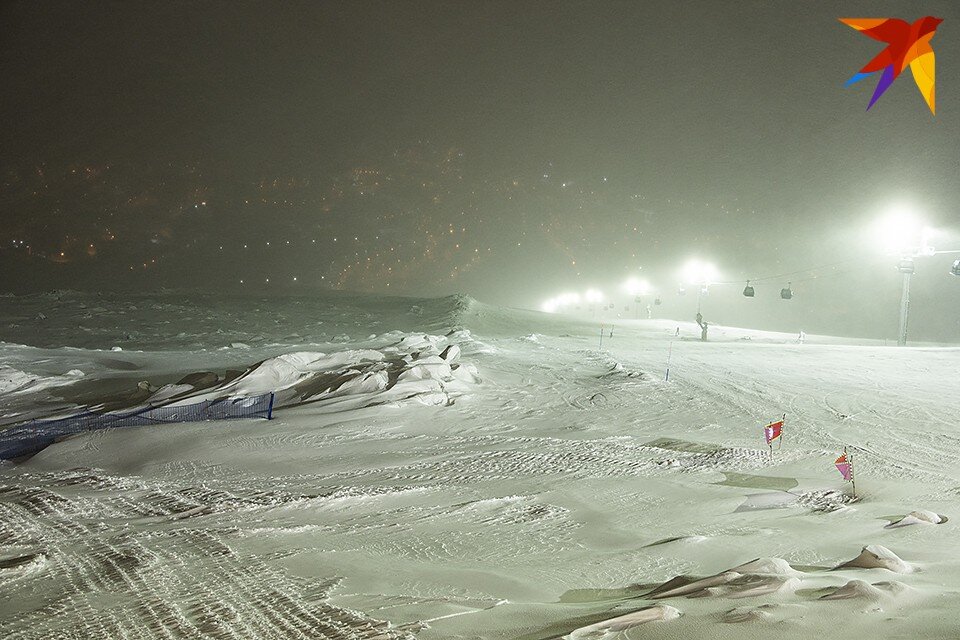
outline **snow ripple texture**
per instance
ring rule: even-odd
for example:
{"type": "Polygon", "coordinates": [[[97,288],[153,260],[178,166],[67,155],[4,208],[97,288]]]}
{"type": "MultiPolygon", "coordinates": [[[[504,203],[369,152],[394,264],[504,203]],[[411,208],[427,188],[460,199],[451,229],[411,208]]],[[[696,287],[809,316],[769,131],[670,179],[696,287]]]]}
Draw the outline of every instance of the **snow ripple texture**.
{"type": "Polygon", "coordinates": [[[114,478],[87,470],[23,478],[24,483],[0,486],[0,637],[9,638],[242,638],[411,639],[411,634],[363,614],[330,604],[327,600],[338,579],[312,580],[290,577],[262,558],[234,550],[237,529],[229,526],[230,514],[243,509],[253,514],[307,498],[283,492],[259,492],[242,496],[200,487],[178,489],[114,478]]]}

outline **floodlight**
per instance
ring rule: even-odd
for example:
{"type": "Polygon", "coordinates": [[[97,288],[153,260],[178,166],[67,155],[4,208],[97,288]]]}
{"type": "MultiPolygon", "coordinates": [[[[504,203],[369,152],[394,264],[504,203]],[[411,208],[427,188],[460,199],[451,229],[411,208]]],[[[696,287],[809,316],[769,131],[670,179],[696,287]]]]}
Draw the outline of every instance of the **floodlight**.
{"type": "Polygon", "coordinates": [[[585,300],[589,303],[597,303],[602,301],[604,297],[601,291],[594,289],[588,289],[585,293],[585,300]]]}

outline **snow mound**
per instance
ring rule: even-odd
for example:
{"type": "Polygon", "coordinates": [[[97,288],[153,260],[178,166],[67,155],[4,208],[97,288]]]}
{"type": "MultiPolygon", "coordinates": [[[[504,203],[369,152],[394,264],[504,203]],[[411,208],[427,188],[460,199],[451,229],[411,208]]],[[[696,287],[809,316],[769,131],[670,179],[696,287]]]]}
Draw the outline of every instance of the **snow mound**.
{"type": "Polygon", "coordinates": [[[299,351],[279,355],[252,365],[238,375],[220,377],[210,372],[200,372],[184,376],[178,383],[166,385],[156,390],[146,385],[152,393],[147,400],[150,405],[185,406],[225,398],[252,398],[274,393],[274,409],[311,403],[314,409],[328,407],[339,410],[410,401],[433,406],[447,406],[482,380],[474,364],[461,361],[462,347],[448,337],[418,333],[391,336],[392,342],[378,349],[352,349],[331,353],[299,351]]]}
{"type": "Polygon", "coordinates": [[[0,393],[8,393],[24,388],[39,378],[7,366],[2,366],[0,369],[0,393]]]}
{"type": "Polygon", "coordinates": [[[725,597],[730,598],[743,598],[780,593],[792,593],[800,587],[801,583],[798,577],[804,574],[792,568],[785,560],[779,558],[759,558],[706,578],[693,580],[680,576],[673,578],[647,594],[649,598],[660,599],[685,596],[691,598],[725,597]]]}
{"type": "Polygon", "coordinates": [[[649,594],[648,597],[655,599],[659,599],[683,596],[688,596],[702,592],[715,587],[729,583],[736,579],[741,577],[741,574],[734,572],[724,572],[712,576],[697,580],[671,588],[667,588],[662,591],[658,591],[672,584],[683,580],[679,577],[665,583],[649,594]]]}
{"type": "MultiPolygon", "coordinates": [[[[760,575],[740,575],[719,585],[697,591],[688,595],[689,598],[700,598],[723,597],[733,599],[748,598],[783,593],[792,593],[799,589],[801,582],[798,578],[782,576],[760,575]]],[[[725,575],[732,575],[731,572],[725,575]]]]}
{"type": "Polygon", "coordinates": [[[381,352],[369,350],[349,350],[329,355],[317,352],[298,352],[281,355],[264,361],[249,369],[234,382],[221,387],[234,397],[253,396],[272,392],[276,392],[293,387],[315,374],[340,370],[350,366],[356,366],[381,361],[385,358],[381,352]]]}
{"type": "Polygon", "coordinates": [[[721,619],[725,623],[765,622],[773,621],[773,615],[768,609],[772,607],[769,605],[764,605],[759,607],[738,607],[730,610],[724,613],[721,619]]]}
{"type": "Polygon", "coordinates": [[[883,596],[883,592],[878,588],[863,580],[851,580],[834,591],[819,598],[825,600],[861,599],[878,600],[883,596]]]}
{"type": "Polygon", "coordinates": [[[802,493],[797,497],[797,504],[815,512],[828,513],[845,509],[847,505],[856,502],[856,498],[849,494],[842,491],[829,489],[830,490],[819,490],[802,493]]]}
{"type": "Polygon", "coordinates": [[[569,640],[585,640],[609,637],[619,633],[647,623],[675,620],[681,616],[681,611],[669,605],[656,605],[638,611],[577,629],[563,637],[569,640]]]}
{"type": "Polygon", "coordinates": [[[896,528],[919,524],[925,525],[936,524],[942,524],[947,521],[947,517],[927,510],[916,510],[885,526],[886,529],[896,528]]]}
{"type": "Polygon", "coordinates": [[[906,585],[898,581],[880,582],[871,584],[862,580],[851,580],[844,585],[825,595],[821,596],[820,600],[837,600],[860,599],[875,601],[883,598],[898,596],[912,590],[906,585]]]}
{"type": "Polygon", "coordinates": [[[802,573],[792,568],[787,561],[781,558],[759,558],[730,569],[729,571],[745,574],[772,575],[799,576],[802,573]]]}
{"type": "Polygon", "coordinates": [[[7,583],[36,574],[43,570],[46,566],[48,562],[47,556],[43,553],[34,553],[22,556],[7,558],[0,558],[0,579],[7,583]]]}
{"type": "Polygon", "coordinates": [[[855,558],[839,565],[836,569],[845,568],[860,568],[871,569],[878,568],[885,569],[897,573],[905,574],[913,571],[912,567],[887,548],[880,545],[869,545],[864,547],[859,555],[855,558]]]}
{"type": "Polygon", "coordinates": [[[84,372],[77,369],[72,369],[62,376],[47,376],[30,374],[6,365],[0,365],[0,394],[34,392],[49,388],[71,384],[84,376],[84,372]]]}

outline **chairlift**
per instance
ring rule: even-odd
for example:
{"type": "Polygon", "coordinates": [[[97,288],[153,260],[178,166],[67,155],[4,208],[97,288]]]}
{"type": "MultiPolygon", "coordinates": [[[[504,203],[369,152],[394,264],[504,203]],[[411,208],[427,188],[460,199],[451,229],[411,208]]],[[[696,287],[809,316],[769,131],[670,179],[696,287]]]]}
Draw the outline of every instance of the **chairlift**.
{"type": "Polygon", "coordinates": [[[913,258],[904,258],[898,263],[897,268],[900,273],[905,274],[913,274],[915,271],[915,266],[913,258]]]}
{"type": "Polygon", "coordinates": [[[791,288],[791,283],[788,282],[787,287],[781,289],[780,296],[782,299],[787,300],[792,299],[793,295],[791,288]]]}
{"type": "Polygon", "coordinates": [[[662,302],[659,296],[655,298],[654,303],[654,304],[658,306],[662,304],[662,302]]]}
{"type": "Polygon", "coordinates": [[[750,281],[748,280],[745,287],[743,291],[743,296],[751,298],[755,296],[755,292],[754,287],[750,285],[750,281]]]}
{"type": "Polygon", "coordinates": [[[680,284],[678,291],[678,295],[683,296],[684,296],[686,292],[685,288],[681,285],[680,284]]]}
{"type": "Polygon", "coordinates": [[[951,268],[950,272],[952,275],[960,277],[960,259],[958,259],[958,260],[954,262],[951,268]]]}

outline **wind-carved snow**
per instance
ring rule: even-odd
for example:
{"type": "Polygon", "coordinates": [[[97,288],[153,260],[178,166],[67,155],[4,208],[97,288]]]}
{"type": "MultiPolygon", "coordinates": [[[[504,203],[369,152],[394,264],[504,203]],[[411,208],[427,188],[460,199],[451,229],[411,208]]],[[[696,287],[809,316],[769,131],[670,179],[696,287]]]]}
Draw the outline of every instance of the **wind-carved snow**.
{"type": "Polygon", "coordinates": [[[261,513],[298,497],[280,494],[240,496],[200,489],[173,491],[168,487],[147,483],[120,496],[110,476],[101,477],[92,471],[53,473],[0,487],[0,535],[5,553],[9,548],[34,549],[20,558],[2,560],[4,613],[0,621],[0,633],[7,638],[77,637],[82,638],[133,637],[151,638],[161,635],[202,638],[300,637],[317,638],[410,638],[410,634],[362,614],[331,605],[327,599],[339,580],[320,581],[291,578],[257,556],[236,552],[231,541],[237,536],[224,519],[217,525],[210,516],[243,506],[261,513]],[[22,605],[9,606],[15,590],[22,605]],[[189,526],[190,520],[204,519],[204,526],[189,526]],[[208,576],[216,576],[216,584],[204,586],[208,576]]]}
{"type": "Polygon", "coordinates": [[[39,347],[0,345],[0,364],[30,376],[64,378],[73,369],[86,374],[66,384],[0,394],[2,414],[95,402],[106,392],[113,402],[190,402],[202,397],[277,392],[275,419],[176,424],[85,433],[53,445],[27,462],[0,465],[0,634],[4,637],[440,638],[759,637],[809,638],[844,626],[855,637],[955,637],[958,626],[948,612],[960,607],[953,526],[960,486],[960,443],[953,416],[960,414],[956,348],[897,349],[812,336],[799,346],[794,336],[720,328],[703,344],[694,323],[626,321],[598,347],[596,323],[492,307],[461,296],[437,300],[354,298],[232,303],[164,297],[118,308],[114,301],[68,294],[27,300],[2,327],[45,313],[39,347]],[[844,445],[855,453],[858,498],[832,465],[844,445]],[[762,425],[787,413],[783,442],[770,451],[763,442],[762,425]],[[59,348],[76,325],[82,348],[59,348]],[[671,381],[662,379],[671,352],[671,381]]]}
{"type": "Polygon", "coordinates": [[[183,385],[169,385],[158,390],[148,401],[166,400],[173,395],[178,396],[175,404],[192,404],[206,399],[255,397],[268,393],[275,393],[274,409],[314,403],[314,410],[349,410],[380,404],[388,404],[414,400],[423,404],[447,406],[481,380],[476,365],[460,361],[461,347],[446,337],[424,334],[407,336],[380,349],[346,350],[329,354],[321,352],[293,352],[270,358],[252,366],[236,378],[219,383],[198,392],[182,389],[183,385]]]}
{"type": "Polygon", "coordinates": [[[0,365],[0,396],[5,394],[28,393],[59,386],[71,384],[82,378],[85,374],[77,369],[73,369],[60,376],[53,376],[33,375],[5,365],[0,365]]]}

